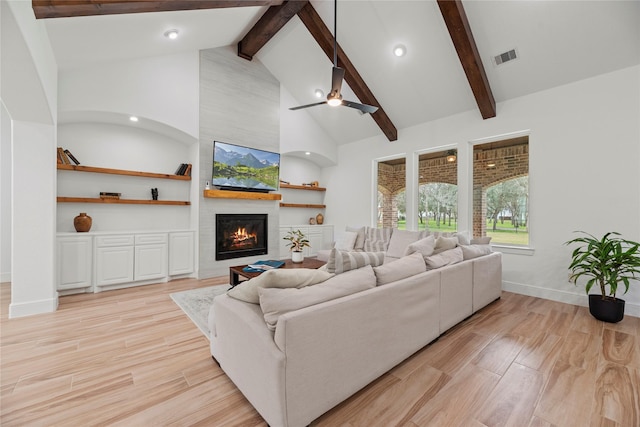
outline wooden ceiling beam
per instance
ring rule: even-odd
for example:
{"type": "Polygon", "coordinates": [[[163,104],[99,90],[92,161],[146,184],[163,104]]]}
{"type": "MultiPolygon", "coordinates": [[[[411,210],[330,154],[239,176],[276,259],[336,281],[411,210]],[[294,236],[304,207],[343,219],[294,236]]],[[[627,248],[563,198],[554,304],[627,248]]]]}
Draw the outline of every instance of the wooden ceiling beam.
{"type": "MultiPolygon", "coordinates": [[[[378,107],[378,110],[371,115],[389,141],[397,141],[397,129],[383,109],[371,91],[338,43],[337,48],[337,58],[338,66],[345,70],[345,80],[362,103],[378,107]]],[[[308,2],[297,14],[321,48],[332,62],[334,53],[334,40],[333,35],[324,23],[312,5],[308,2]]]]}
{"type": "Polygon", "coordinates": [[[271,6],[238,44],[238,56],[250,61],[257,52],[294,16],[308,3],[308,0],[289,0],[280,5],[271,6]]]}
{"type": "Polygon", "coordinates": [[[483,119],[488,119],[496,116],[496,107],[494,98],[467,18],[461,0],[438,0],[437,2],[459,58],[475,98],[483,119]]]}
{"type": "Polygon", "coordinates": [[[282,4],[283,0],[32,0],[32,7],[37,19],[85,16],[153,12],[225,8],[256,6],[270,6],[282,4]]]}

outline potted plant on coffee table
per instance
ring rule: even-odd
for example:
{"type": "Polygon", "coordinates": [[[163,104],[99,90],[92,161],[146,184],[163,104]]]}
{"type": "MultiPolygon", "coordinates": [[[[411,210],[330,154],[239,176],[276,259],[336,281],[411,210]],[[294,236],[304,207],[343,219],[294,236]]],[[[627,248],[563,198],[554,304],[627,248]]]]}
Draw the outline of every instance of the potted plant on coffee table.
{"type": "Polygon", "coordinates": [[[296,263],[300,263],[304,261],[303,248],[306,247],[310,247],[309,241],[301,230],[290,230],[284,238],[282,239],[290,241],[286,244],[290,249],[292,262],[296,263]]]}
{"type": "Polygon", "coordinates": [[[575,285],[581,276],[587,278],[585,288],[589,298],[589,311],[596,319],[612,323],[620,322],[624,316],[625,301],[616,297],[619,283],[624,285],[624,294],[628,291],[631,281],[640,279],[640,258],[639,243],[621,238],[619,233],[613,232],[606,233],[601,239],[584,232],[579,232],[585,235],[566,242],[567,245],[580,244],[572,253],[572,261],[569,267],[571,274],[570,279],[575,285]],[[595,283],[600,287],[600,294],[588,294],[595,283]]]}

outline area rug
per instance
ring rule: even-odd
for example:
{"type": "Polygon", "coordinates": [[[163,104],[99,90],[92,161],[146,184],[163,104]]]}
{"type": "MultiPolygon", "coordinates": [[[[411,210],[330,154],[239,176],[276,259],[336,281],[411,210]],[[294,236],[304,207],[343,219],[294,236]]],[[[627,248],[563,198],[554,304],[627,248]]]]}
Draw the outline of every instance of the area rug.
{"type": "Polygon", "coordinates": [[[217,285],[214,286],[173,293],[169,295],[172,299],[185,313],[209,340],[208,316],[209,311],[215,297],[225,293],[231,287],[228,285],[217,285]]]}

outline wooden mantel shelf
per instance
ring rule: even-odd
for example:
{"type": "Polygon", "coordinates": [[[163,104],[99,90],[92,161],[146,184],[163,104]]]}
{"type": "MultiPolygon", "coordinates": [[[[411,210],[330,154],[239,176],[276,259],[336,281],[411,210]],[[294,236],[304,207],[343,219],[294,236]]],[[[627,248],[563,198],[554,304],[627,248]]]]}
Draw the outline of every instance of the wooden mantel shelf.
{"type": "Polygon", "coordinates": [[[57,202],[62,203],[93,203],[116,204],[135,204],[158,205],[190,205],[189,201],[154,200],[132,199],[91,198],[74,197],[57,197],[57,202]]]}
{"type": "Polygon", "coordinates": [[[155,173],[106,168],[77,165],[57,164],[57,170],[64,170],[108,174],[134,176],[154,178],[178,180],[190,181],[192,176],[155,173]]]}
{"type": "Polygon", "coordinates": [[[326,208],[326,205],[322,204],[308,204],[288,203],[280,203],[280,207],[295,208],[305,208],[322,209],[326,208]]]}
{"type": "Polygon", "coordinates": [[[280,186],[281,189],[293,189],[302,190],[315,191],[319,191],[323,192],[327,189],[323,187],[317,187],[301,185],[294,185],[281,183],[280,186]]]}
{"type": "Polygon", "coordinates": [[[217,190],[203,190],[203,197],[208,198],[217,198],[240,199],[267,200],[281,200],[282,196],[280,195],[282,194],[239,191],[217,190]]]}

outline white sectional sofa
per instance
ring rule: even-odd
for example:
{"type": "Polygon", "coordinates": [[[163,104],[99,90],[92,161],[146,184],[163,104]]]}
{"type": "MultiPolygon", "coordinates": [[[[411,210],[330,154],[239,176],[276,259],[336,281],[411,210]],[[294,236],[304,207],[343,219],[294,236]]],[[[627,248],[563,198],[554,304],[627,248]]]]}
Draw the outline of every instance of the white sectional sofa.
{"type": "MultiPolygon", "coordinates": [[[[265,320],[267,316],[260,305],[239,300],[227,294],[216,298],[210,314],[211,354],[230,378],[271,427],[297,427],[304,426],[349,397],[463,320],[501,296],[501,253],[490,253],[439,268],[429,270],[385,284],[376,283],[376,271],[382,275],[383,269],[369,265],[339,274],[325,282],[304,288],[306,293],[319,293],[331,282],[337,286],[362,284],[362,291],[290,311],[271,319],[275,331],[270,330],[265,320]]],[[[393,257],[389,257],[382,267],[388,272],[393,257]]],[[[267,291],[260,291],[261,303],[266,303],[267,291]]],[[[412,259],[401,257],[402,261],[415,263],[415,253],[412,259]]],[[[405,232],[402,239],[407,240],[408,236],[405,232]]],[[[288,289],[287,295],[296,293],[288,289]]]]}

